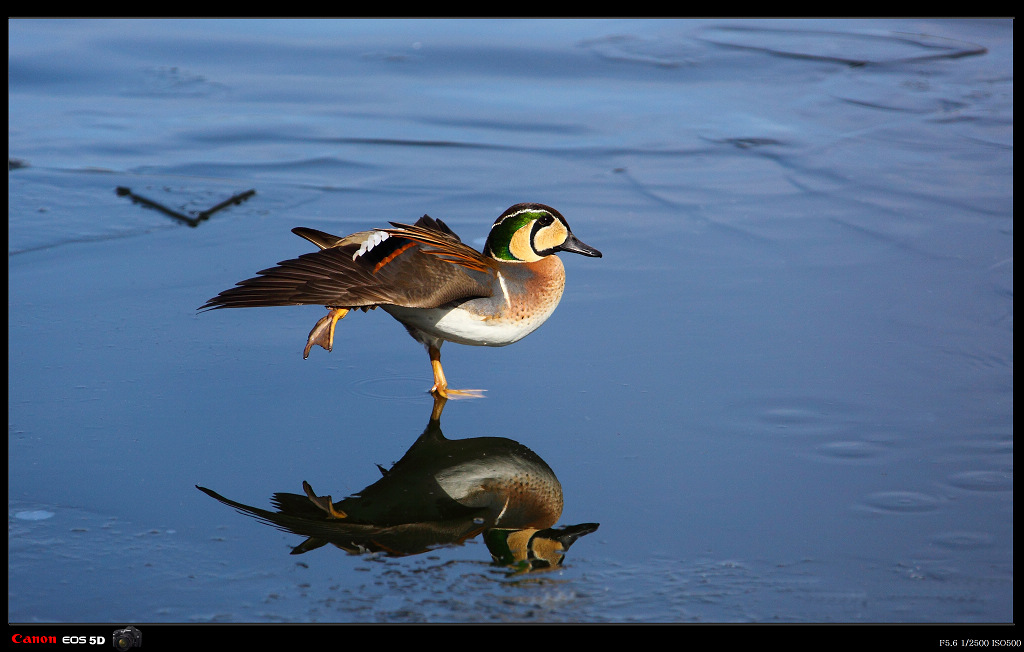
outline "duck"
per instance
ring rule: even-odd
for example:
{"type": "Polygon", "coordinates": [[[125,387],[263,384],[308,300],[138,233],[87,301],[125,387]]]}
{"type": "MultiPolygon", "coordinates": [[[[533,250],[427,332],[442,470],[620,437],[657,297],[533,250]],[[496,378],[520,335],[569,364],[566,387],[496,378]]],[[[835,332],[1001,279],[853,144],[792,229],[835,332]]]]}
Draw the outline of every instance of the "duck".
{"type": "Polygon", "coordinates": [[[481,252],[466,244],[441,220],[425,215],[412,224],[390,222],[392,228],[377,228],[341,237],[310,228],[296,227],[292,232],[317,246],[318,250],[275,265],[208,300],[199,310],[300,305],[324,305],[329,312],[311,329],[302,355],[306,359],[315,344],[332,352],[337,322],[351,311],[381,308],[404,326],[410,335],[427,349],[434,381],[429,393],[444,398],[480,397],[484,390],[450,388],[441,363],[441,346],[445,341],[465,345],[499,347],[516,343],[540,327],[554,313],[565,288],[565,269],[557,254],[564,252],[599,258],[603,253],[576,238],[562,214],[546,204],[518,203],[505,210],[492,225],[481,252]]]}
{"type": "Polygon", "coordinates": [[[441,427],[441,415],[446,399],[436,396],[427,426],[404,455],[391,468],[377,467],[382,477],[360,491],[338,501],[316,493],[308,481],[302,481],[303,494],[278,492],[271,499],[274,511],[233,501],[210,489],[196,485],[199,490],[227,506],[281,530],[307,537],[292,549],[291,554],[303,554],[329,544],[353,554],[371,553],[394,557],[422,554],[439,547],[460,545],[482,533],[493,562],[520,572],[561,567],[568,549],[576,539],[597,530],[597,522],[555,527],[563,511],[563,488],[549,465],[537,453],[515,440],[499,437],[446,438],[441,427]]]}

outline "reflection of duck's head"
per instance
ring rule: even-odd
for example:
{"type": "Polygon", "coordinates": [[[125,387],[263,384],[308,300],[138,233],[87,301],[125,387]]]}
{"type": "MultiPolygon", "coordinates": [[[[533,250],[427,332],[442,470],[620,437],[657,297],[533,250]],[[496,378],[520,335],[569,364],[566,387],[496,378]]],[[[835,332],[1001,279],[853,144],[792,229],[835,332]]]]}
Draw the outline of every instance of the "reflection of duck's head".
{"type": "Polygon", "coordinates": [[[593,522],[560,528],[532,529],[519,529],[493,528],[484,533],[483,538],[496,564],[515,567],[521,570],[537,570],[560,566],[568,549],[577,539],[598,529],[599,524],[593,522]]]}
{"type": "MultiPolygon", "coordinates": [[[[292,551],[299,554],[329,543],[353,552],[380,551],[395,555],[417,554],[439,545],[460,543],[482,532],[496,528],[506,531],[523,530],[547,532],[559,520],[563,505],[562,487],[552,470],[535,452],[510,438],[488,437],[448,440],[440,429],[440,416],[443,400],[438,400],[427,427],[402,458],[387,470],[381,469],[383,477],[356,494],[334,503],[330,496],[317,496],[308,483],[303,483],[305,495],[278,493],[273,496],[274,512],[240,504],[201,487],[202,491],[222,502],[280,528],[309,537],[292,551]]],[[[525,548],[547,554],[542,537],[525,548]]],[[[523,547],[518,536],[512,542],[516,549],[523,547]]]]}

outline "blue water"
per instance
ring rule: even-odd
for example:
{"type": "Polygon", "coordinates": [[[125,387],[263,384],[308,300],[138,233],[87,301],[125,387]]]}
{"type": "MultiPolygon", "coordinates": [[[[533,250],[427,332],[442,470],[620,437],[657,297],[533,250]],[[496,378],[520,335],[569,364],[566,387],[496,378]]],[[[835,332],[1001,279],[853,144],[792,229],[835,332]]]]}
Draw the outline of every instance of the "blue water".
{"type": "Polygon", "coordinates": [[[1013,25],[1012,21],[905,20],[153,21],[13,20],[9,26],[9,622],[503,622],[1008,623],[1013,621],[1013,25]],[[524,341],[502,349],[445,346],[445,369],[454,387],[487,388],[487,398],[449,402],[442,419],[446,437],[512,437],[540,455],[559,477],[566,497],[560,524],[598,522],[600,529],[576,542],[560,570],[510,577],[479,541],[411,557],[357,556],[329,547],[290,557],[300,538],[243,516],[194,489],[197,484],[265,509],[273,492],[300,492],[302,480],[337,499],[374,482],[421,434],[431,412],[428,356],[381,310],[339,322],[334,351],[301,354],[321,307],[195,312],[207,299],[253,273],[311,248],[288,231],[298,225],[343,234],[431,214],[479,249],[494,218],[521,200],[552,204],[603,259],[566,255],[567,291],[552,319],[524,341]],[[118,186],[187,214],[251,189],[257,193],[192,228],[116,193],[118,186]]]}

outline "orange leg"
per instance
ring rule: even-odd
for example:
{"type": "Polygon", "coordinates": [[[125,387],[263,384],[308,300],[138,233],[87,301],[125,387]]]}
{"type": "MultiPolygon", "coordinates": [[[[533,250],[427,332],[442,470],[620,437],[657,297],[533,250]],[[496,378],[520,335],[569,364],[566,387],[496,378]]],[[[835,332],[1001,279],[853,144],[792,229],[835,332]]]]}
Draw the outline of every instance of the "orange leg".
{"type": "Polygon", "coordinates": [[[430,391],[430,393],[445,399],[448,398],[447,391],[447,383],[440,360],[440,350],[438,347],[428,346],[428,352],[432,367],[434,378],[434,384],[430,391]]]}
{"type": "Polygon", "coordinates": [[[428,346],[428,352],[430,357],[434,378],[434,385],[429,392],[435,396],[445,399],[470,398],[482,398],[485,390],[479,389],[464,389],[462,390],[449,388],[446,380],[440,360],[440,347],[428,346]]]}

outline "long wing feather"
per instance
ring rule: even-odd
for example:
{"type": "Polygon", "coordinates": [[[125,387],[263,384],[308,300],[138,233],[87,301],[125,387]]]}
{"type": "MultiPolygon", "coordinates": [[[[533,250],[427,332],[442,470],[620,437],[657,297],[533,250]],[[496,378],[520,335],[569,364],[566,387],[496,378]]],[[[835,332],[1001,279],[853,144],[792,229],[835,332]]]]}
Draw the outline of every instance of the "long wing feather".
{"type": "Polygon", "coordinates": [[[312,304],[348,308],[393,305],[421,308],[435,308],[454,301],[492,295],[495,271],[486,258],[465,244],[441,221],[424,216],[414,225],[397,225],[393,228],[363,232],[340,238],[311,229],[295,229],[296,233],[323,249],[280,262],[210,299],[199,310],[240,307],[258,307],[312,304]]]}

